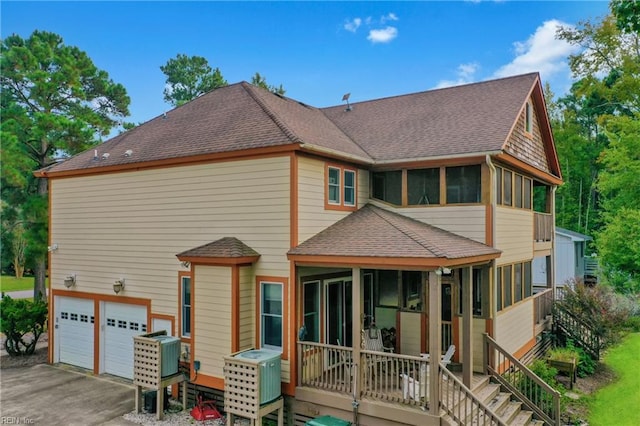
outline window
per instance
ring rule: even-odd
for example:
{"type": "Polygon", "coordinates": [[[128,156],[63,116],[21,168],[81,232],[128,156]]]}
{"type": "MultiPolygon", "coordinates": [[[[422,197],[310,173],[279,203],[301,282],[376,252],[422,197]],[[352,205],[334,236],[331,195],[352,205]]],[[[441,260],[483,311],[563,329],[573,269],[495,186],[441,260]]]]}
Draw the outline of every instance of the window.
{"type": "Polygon", "coordinates": [[[392,270],[382,270],[378,272],[378,306],[398,307],[398,271],[392,270]]]}
{"type": "Polygon", "coordinates": [[[512,266],[503,266],[503,274],[504,296],[504,308],[509,307],[512,303],[512,266]]]}
{"type": "Polygon", "coordinates": [[[429,168],[430,169],[407,170],[407,181],[408,203],[410,205],[420,205],[439,204],[440,182],[440,168],[429,168]]]}
{"type": "Polygon", "coordinates": [[[190,338],[191,324],[191,276],[180,276],[181,312],[181,336],[186,338],[190,338]]]}
{"type": "Polygon", "coordinates": [[[326,207],[330,209],[355,208],[356,204],[356,171],[337,166],[326,166],[326,173],[327,184],[326,193],[326,207]]]}
{"type": "Polygon", "coordinates": [[[496,282],[497,287],[496,306],[497,311],[498,311],[502,310],[503,306],[503,295],[502,274],[502,267],[498,267],[497,269],[496,282]]]}
{"type": "Polygon", "coordinates": [[[355,206],[355,172],[351,170],[344,170],[344,206],[355,206]]]}
{"type": "Polygon", "coordinates": [[[512,172],[504,169],[503,174],[503,204],[510,206],[512,205],[512,172]]]}
{"type": "Polygon", "coordinates": [[[372,197],[395,205],[402,205],[402,171],[398,171],[378,172],[374,172],[372,175],[372,197]]]}
{"type": "Polygon", "coordinates": [[[262,347],[277,349],[282,350],[283,344],[283,285],[280,283],[261,282],[260,285],[261,302],[260,307],[260,342],[262,347]]]}
{"type": "Polygon", "coordinates": [[[533,121],[533,114],[532,105],[528,102],[527,101],[525,108],[525,132],[526,132],[530,134],[532,133],[533,121]]]}
{"type": "MultiPolygon", "coordinates": [[[[472,302],[472,316],[482,316],[482,269],[473,269],[473,279],[472,283],[473,287],[472,302]]],[[[461,315],[463,314],[462,310],[463,306],[463,287],[465,284],[463,281],[464,274],[460,273],[460,277],[458,291],[458,314],[461,315]]]]}
{"type": "Polygon", "coordinates": [[[328,204],[340,204],[340,169],[332,167],[328,167],[328,204]]]}
{"type": "Polygon", "coordinates": [[[480,165],[467,166],[446,167],[446,201],[448,204],[469,203],[479,203],[481,200],[481,169],[480,165]]]}
{"type": "Polygon", "coordinates": [[[522,266],[521,262],[514,265],[514,303],[520,302],[523,298],[523,285],[522,266]]]}
{"type": "Polygon", "coordinates": [[[304,317],[303,322],[306,329],[306,341],[316,342],[320,342],[320,281],[312,281],[303,283],[303,295],[304,317]]]}
{"type": "Polygon", "coordinates": [[[514,174],[514,191],[515,203],[515,207],[521,208],[523,207],[523,203],[522,180],[522,176],[518,174],[514,174]]]}
{"type": "Polygon", "coordinates": [[[402,284],[404,299],[403,307],[411,310],[422,311],[422,273],[418,271],[402,271],[402,284]]]}
{"type": "Polygon", "coordinates": [[[525,296],[523,297],[527,298],[529,297],[533,294],[532,277],[532,263],[533,262],[529,261],[523,263],[524,267],[524,286],[525,296]]]}
{"type": "Polygon", "coordinates": [[[523,180],[523,208],[527,209],[531,209],[531,198],[532,184],[532,180],[528,178],[524,177],[523,180]]]}

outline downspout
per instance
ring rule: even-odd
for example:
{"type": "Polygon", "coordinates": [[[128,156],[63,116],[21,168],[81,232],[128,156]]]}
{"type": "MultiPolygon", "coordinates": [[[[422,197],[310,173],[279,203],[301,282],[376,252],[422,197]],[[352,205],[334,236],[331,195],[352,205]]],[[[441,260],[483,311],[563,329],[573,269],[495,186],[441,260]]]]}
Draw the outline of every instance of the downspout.
{"type": "MultiPolygon", "coordinates": [[[[496,174],[496,169],[492,162],[490,154],[486,154],[485,159],[486,163],[490,170],[490,184],[491,186],[489,191],[490,197],[491,225],[491,246],[495,248],[496,238],[496,206],[497,204],[495,187],[497,187],[496,174]]],[[[497,315],[496,305],[497,293],[496,283],[497,271],[496,261],[495,259],[491,261],[491,265],[493,281],[490,287],[490,293],[489,308],[492,330],[486,330],[491,337],[495,337],[495,332],[496,324],[495,319],[497,315]]],[[[486,364],[488,360],[486,359],[482,361],[486,364]]]]}
{"type": "Polygon", "coordinates": [[[552,214],[553,222],[551,238],[551,257],[550,255],[551,264],[550,271],[547,272],[551,275],[552,291],[552,300],[555,301],[556,297],[556,278],[555,271],[556,267],[555,263],[555,227],[556,229],[555,220],[555,195],[558,185],[553,185],[551,189],[551,198],[550,213],[552,214]]]}

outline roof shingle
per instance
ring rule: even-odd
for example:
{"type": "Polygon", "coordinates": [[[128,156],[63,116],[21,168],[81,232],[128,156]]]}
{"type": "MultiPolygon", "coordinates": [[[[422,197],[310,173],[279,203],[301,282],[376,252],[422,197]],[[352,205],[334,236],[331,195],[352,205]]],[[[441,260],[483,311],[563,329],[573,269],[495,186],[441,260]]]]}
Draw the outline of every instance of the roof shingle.
{"type": "Polygon", "coordinates": [[[191,249],[187,250],[176,255],[179,258],[234,258],[255,257],[259,257],[260,254],[235,237],[223,237],[223,238],[207,244],[191,249]]]}

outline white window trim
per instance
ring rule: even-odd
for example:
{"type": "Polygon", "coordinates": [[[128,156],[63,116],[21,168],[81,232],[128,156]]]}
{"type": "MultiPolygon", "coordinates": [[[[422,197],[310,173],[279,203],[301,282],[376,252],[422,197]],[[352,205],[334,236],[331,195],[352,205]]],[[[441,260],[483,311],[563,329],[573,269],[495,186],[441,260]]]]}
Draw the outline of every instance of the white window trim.
{"type": "Polygon", "coordinates": [[[349,169],[344,169],[343,174],[343,189],[344,195],[343,193],[344,206],[353,207],[356,205],[356,186],[357,174],[355,170],[349,169]],[[347,188],[351,188],[353,191],[353,202],[347,202],[345,196],[347,188]],[[353,176],[353,186],[347,187],[346,180],[346,174],[350,172],[353,176]]]}
{"type": "MultiPolygon", "coordinates": [[[[277,346],[264,344],[264,335],[265,331],[264,318],[266,314],[264,312],[264,287],[266,284],[273,285],[278,285],[280,289],[281,313],[279,316],[281,319],[281,341],[284,346],[284,326],[285,328],[284,319],[284,287],[283,283],[279,282],[264,281],[260,281],[260,347],[263,348],[281,351],[283,351],[283,346],[277,346]]],[[[270,316],[276,317],[279,315],[269,314],[267,315],[270,316]]]]}
{"type": "Polygon", "coordinates": [[[342,197],[342,182],[341,184],[342,176],[342,171],[339,167],[328,166],[328,171],[327,182],[328,186],[327,190],[328,190],[327,196],[328,200],[328,204],[333,205],[341,205],[342,197]],[[331,170],[337,170],[338,180],[337,184],[332,184],[330,180],[331,178],[330,174],[331,170]],[[331,199],[331,193],[330,189],[333,185],[337,187],[337,194],[338,198],[337,201],[331,199]]]}

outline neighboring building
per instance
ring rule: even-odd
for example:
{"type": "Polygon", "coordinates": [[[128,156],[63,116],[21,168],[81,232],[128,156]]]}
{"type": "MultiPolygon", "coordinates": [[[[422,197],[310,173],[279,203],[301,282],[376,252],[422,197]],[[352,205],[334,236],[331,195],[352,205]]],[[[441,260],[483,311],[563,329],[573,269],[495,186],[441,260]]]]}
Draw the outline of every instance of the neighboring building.
{"type": "MultiPolygon", "coordinates": [[[[224,390],[224,356],[248,348],[269,348],[282,352],[282,389],[287,398],[287,410],[299,420],[322,414],[351,415],[353,398],[358,399],[360,415],[366,424],[441,424],[438,404],[430,404],[428,413],[417,407],[425,401],[424,388],[410,399],[405,389],[416,370],[398,361],[420,363],[420,353],[443,353],[451,343],[457,346],[453,362],[462,365],[464,384],[471,388],[471,373],[484,371],[483,336],[488,333],[510,354],[520,357],[535,347],[543,328],[536,317],[538,295],[533,294],[532,259],[541,256],[553,257],[554,190],[562,180],[538,74],[525,75],[336,107],[318,109],[242,82],[217,89],[38,174],[50,181],[50,243],[58,248],[50,253],[50,361],[76,365],[94,371],[132,378],[133,335],[165,329],[182,339],[183,355],[192,383],[201,388],[224,390]],[[362,331],[374,320],[396,352],[378,366],[395,385],[373,392],[364,365],[370,354],[361,351],[362,331]],[[336,380],[332,373],[350,364],[354,359],[359,380],[336,380]]],[[[429,380],[429,390],[443,384],[435,373],[429,380]]]]}
{"type": "MultiPolygon", "coordinates": [[[[555,227],[555,285],[562,286],[571,280],[576,279],[585,280],[595,279],[596,277],[586,276],[585,265],[586,262],[585,257],[587,241],[591,241],[592,237],[559,227],[555,227]]],[[[534,281],[534,285],[547,287],[547,270],[546,259],[537,257],[533,259],[534,281]]]]}

